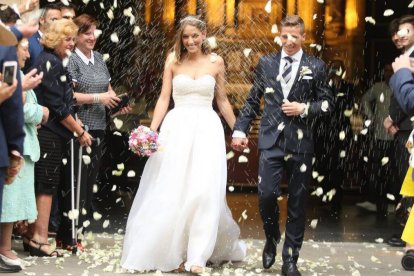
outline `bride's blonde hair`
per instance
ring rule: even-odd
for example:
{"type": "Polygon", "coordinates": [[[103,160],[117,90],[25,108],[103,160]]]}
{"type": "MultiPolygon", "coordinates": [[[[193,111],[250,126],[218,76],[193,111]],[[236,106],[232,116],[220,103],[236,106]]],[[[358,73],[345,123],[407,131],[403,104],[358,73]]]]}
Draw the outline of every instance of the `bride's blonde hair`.
{"type": "MultiPolygon", "coordinates": [[[[180,22],[180,26],[176,34],[175,42],[173,50],[174,50],[175,55],[177,63],[181,63],[183,57],[187,50],[186,49],[183,44],[182,40],[182,36],[184,28],[189,25],[192,26],[196,27],[198,29],[202,32],[207,32],[207,24],[196,16],[188,16],[183,18],[180,22]]],[[[207,54],[211,53],[211,49],[207,39],[204,39],[201,45],[201,49],[202,53],[207,55],[207,54]]]]}

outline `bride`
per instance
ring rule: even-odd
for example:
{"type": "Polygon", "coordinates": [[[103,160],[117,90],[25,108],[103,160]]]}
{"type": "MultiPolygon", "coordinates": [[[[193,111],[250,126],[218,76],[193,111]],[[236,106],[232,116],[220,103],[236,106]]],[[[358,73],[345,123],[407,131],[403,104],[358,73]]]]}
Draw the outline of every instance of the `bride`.
{"type": "Polygon", "coordinates": [[[163,121],[159,136],[162,149],[151,156],[146,164],[128,219],[124,241],[121,265],[127,269],[142,271],[154,270],[169,271],[186,270],[195,273],[202,273],[208,261],[215,263],[223,261],[242,261],[246,254],[246,246],[239,238],[240,230],[232,216],[225,199],[227,174],[224,132],[220,119],[212,107],[214,97],[221,113],[230,127],[234,127],[235,117],[225,91],[225,68],[223,59],[215,54],[210,53],[209,43],[206,39],[206,23],[195,17],[189,16],[181,20],[173,52],[167,59],[164,70],[161,94],[156,105],[153,119],[150,128],[155,131],[163,121]],[[165,117],[172,92],[175,106],[165,117]]]}

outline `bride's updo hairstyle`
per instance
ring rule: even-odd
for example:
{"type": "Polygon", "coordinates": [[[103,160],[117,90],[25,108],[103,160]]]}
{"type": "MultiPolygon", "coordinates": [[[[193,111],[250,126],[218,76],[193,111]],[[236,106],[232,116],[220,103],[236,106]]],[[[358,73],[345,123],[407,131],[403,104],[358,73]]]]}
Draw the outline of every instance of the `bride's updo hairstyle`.
{"type": "MultiPolygon", "coordinates": [[[[183,44],[182,39],[183,31],[185,27],[189,25],[192,26],[196,27],[198,29],[202,32],[207,32],[207,27],[206,23],[195,16],[185,16],[180,22],[180,26],[176,34],[176,39],[174,47],[175,58],[180,65],[181,62],[183,57],[187,51],[183,44]]],[[[201,49],[203,54],[208,54],[212,51],[211,50],[209,43],[206,38],[204,39],[201,45],[201,49]]]]}

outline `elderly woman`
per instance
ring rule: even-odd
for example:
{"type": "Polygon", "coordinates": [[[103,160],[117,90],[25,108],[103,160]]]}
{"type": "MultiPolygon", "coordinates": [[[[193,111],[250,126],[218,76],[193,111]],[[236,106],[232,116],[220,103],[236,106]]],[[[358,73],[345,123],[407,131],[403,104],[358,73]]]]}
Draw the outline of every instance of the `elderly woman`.
{"type": "MultiPolygon", "coordinates": [[[[44,45],[44,50],[35,61],[34,67],[44,73],[43,81],[35,90],[39,103],[50,109],[49,119],[38,132],[41,153],[39,162],[35,165],[36,189],[36,197],[38,217],[31,230],[32,236],[27,246],[32,256],[60,256],[57,251],[53,250],[48,242],[48,224],[52,200],[52,196],[57,193],[60,188],[61,179],[62,161],[67,151],[69,142],[74,133],[81,146],[91,145],[91,135],[74,119],[73,104],[73,96],[72,83],[62,61],[69,56],[74,47],[74,42],[78,27],[71,21],[63,19],[54,22],[43,35],[40,42],[44,45]]],[[[69,166],[63,166],[66,170],[69,166]]],[[[63,194],[59,191],[59,196],[63,194]]]]}
{"type": "MultiPolygon", "coordinates": [[[[0,223],[1,221],[0,240],[0,257],[9,269],[8,272],[16,272],[21,270],[21,260],[11,251],[11,240],[13,225],[15,221],[26,220],[33,223],[37,216],[34,186],[34,163],[39,160],[40,154],[39,141],[38,143],[36,126],[47,121],[49,114],[48,109],[38,104],[35,93],[32,89],[40,83],[41,78],[37,78],[37,81],[32,81],[36,78],[26,78],[21,71],[24,105],[24,118],[25,122],[24,129],[25,133],[24,146],[24,158],[25,164],[12,184],[4,186],[0,223]]],[[[22,39],[17,46],[17,55],[20,68],[24,67],[26,59],[30,57],[28,47],[28,39],[22,39]]]]}
{"type": "MultiPolygon", "coordinates": [[[[102,156],[102,141],[105,135],[105,130],[108,123],[107,110],[116,106],[120,100],[116,95],[110,84],[111,77],[101,54],[95,51],[96,38],[95,34],[98,23],[94,18],[86,14],[82,14],[74,19],[74,23],[78,26],[79,30],[76,38],[76,47],[74,53],[69,57],[68,70],[74,86],[76,103],[79,107],[78,114],[79,118],[88,129],[97,142],[91,146],[91,163],[84,166],[82,173],[82,181],[80,203],[80,208],[87,211],[86,215],[90,215],[91,203],[93,194],[92,190],[96,180],[100,165],[100,160],[102,156]]],[[[61,229],[69,229],[71,221],[64,217],[57,235],[57,245],[68,249],[72,246],[70,233],[61,229]]],[[[66,199],[64,211],[70,210],[70,198],[66,199]]],[[[81,213],[78,222],[80,226],[85,219],[84,214],[81,213]]],[[[125,113],[129,109],[125,108],[120,111],[125,113]]],[[[82,249],[80,243],[77,243],[78,249],[82,249]]]]}

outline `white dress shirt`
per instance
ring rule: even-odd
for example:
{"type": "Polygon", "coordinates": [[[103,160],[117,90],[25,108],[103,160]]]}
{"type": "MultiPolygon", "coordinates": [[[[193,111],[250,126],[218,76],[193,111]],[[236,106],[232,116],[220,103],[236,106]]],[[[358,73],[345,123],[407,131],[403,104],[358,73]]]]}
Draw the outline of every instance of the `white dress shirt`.
{"type": "MultiPolygon", "coordinates": [[[[291,73],[291,77],[287,83],[285,82],[284,78],[280,77],[280,81],[283,93],[285,99],[287,98],[295,80],[299,67],[300,61],[304,52],[301,48],[297,53],[291,56],[292,60],[292,66],[291,64],[292,69],[291,73]]],[[[282,48],[281,54],[281,58],[279,66],[279,75],[283,74],[283,69],[285,66],[287,62],[288,61],[284,59],[287,55],[282,48]]]]}

